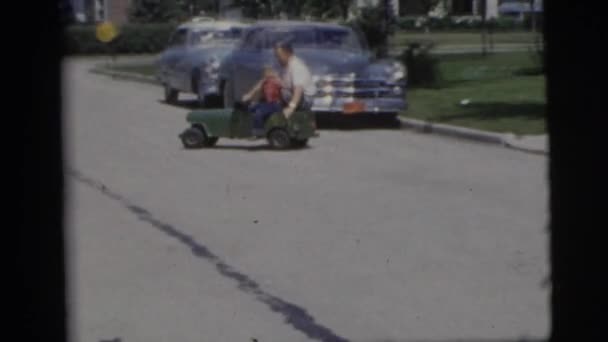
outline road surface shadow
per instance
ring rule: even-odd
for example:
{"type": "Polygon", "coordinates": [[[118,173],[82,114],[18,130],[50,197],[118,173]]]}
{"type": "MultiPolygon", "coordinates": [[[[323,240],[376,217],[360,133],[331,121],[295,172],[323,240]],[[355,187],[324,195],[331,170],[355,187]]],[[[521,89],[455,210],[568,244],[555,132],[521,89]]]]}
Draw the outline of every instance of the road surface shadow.
{"type": "MultiPolygon", "coordinates": [[[[317,128],[321,130],[354,130],[377,129],[401,129],[401,122],[396,118],[385,116],[381,114],[377,115],[373,114],[363,114],[351,116],[333,114],[319,113],[316,116],[317,124],[317,128]]],[[[170,106],[187,110],[210,109],[216,109],[221,107],[213,104],[203,109],[195,99],[189,99],[187,100],[180,100],[174,103],[168,103],[163,100],[158,100],[159,103],[170,106]]]]}
{"type": "Polygon", "coordinates": [[[390,130],[392,129],[396,130],[401,129],[401,122],[396,118],[388,116],[376,115],[371,114],[367,115],[346,116],[344,115],[330,115],[322,113],[316,114],[317,124],[317,128],[320,130],[365,130],[386,129],[390,130]]]}
{"type": "Polygon", "coordinates": [[[217,273],[221,276],[232,281],[239,290],[251,296],[259,302],[267,306],[269,310],[282,316],[286,324],[313,340],[327,342],[349,342],[346,338],[340,336],[328,327],[319,322],[304,308],[270,293],[248,275],[238,270],[233,266],[229,264],[221,257],[212,252],[204,243],[198,241],[192,236],[185,233],[171,224],[160,219],[146,209],[133,203],[101,182],[88,177],[75,170],[67,172],[78,181],[98,191],[102,194],[116,201],[140,220],[148,224],[153,228],[182,244],[195,256],[215,267],[217,273]]]}
{"type": "Polygon", "coordinates": [[[158,100],[158,103],[173,107],[185,109],[189,110],[202,109],[200,105],[196,100],[192,99],[190,100],[179,100],[176,102],[170,103],[163,100],[158,100]]]}
{"type": "Polygon", "coordinates": [[[548,339],[530,338],[521,337],[523,338],[509,339],[483,339],[475,338],[467,339],[465,338],[455,339],[401,339],[397,340],[393,339],[368,340],[362,341],[352,341],[355,342],[548,342],[548,339]]]}
{"type": "MultiPolygon", "coordinates": [[[[239,290],[250,295],[259,302],[267,306],[269,310],[282,316],[286,324],[313,340],[325,342],[349,342],[350,340],[337,334],[330,328],[321,324],[304,308],[270,293],[248,275],[238,270],[227,262],[221,257],[212,252],[204,243],[198,241],[192,236],[185,233],[176,227],[156,217],[153,213],[142,207],[137,205],[97,180],[88,177],[75,170],[71,170],[67,173],[83,184],[88,186],[120,204],[140,220],[180,243],[191,251],[194,256],[214,266],[218,274],[234,282],[239,290]]],[[[426,340],[416,339],[398,339],[351,340],[353,342],[547,342],[543,339],[522,337],[514,339],[430,339],[426,340]]],[[[122,342],[122,338],[117,337],[110,340],[100,340],[100,342],[122,342]]]]}
{"type": "MultiPolygon", "coordinates": [[[[354,340],[351,342],[548,342],[548,339],[535,339],[521,338],[519,339],[453,339],[431,340],[413,340],[409,339],[401,340],[388,339],[380,340],[370,340],[362,341],[354,340]]],[[[124,341],[120,338],[109,340],[101,340],[98,342],[122,342],[124,341]]],[[[252,339],[252,341],[264,342],[256,339],[252,339]]]]}
{"type": "Polygon", "coordinates": [[[253,152],[260,151],[285,152],[294,152],[306,150],[313,148],[311,146],[307,146],[299,148],[276,149],[272,147],[268,144],[252,145],[221,145],[221,139],[216,146],[208,148],[202,149],[188,150],[191,151],[196,151],[203,150],[207,151],[220,150],[232,150],[253,152]]]}
{"type": "Polygon", "coordinates": [[[397,340],[393,339],[368,340],[364,341],[352,341],[355,342],[548,342],[548,339],[522,337],[518,338],[492,339],[490,338],[486,339],[474,338],[466,339],[468,338],[452,339],[401,339],[397,340]]]}

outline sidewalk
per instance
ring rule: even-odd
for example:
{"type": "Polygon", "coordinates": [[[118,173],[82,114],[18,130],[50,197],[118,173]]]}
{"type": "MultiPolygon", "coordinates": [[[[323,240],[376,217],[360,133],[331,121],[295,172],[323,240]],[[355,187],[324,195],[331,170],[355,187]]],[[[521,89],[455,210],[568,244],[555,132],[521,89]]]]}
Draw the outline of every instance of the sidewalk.
{"type": "MultiPolygon", "coordinates": [[[[482,44],[453,44],[451,45],[436,45],[430,52],[434,54],[460,54],[481,53],[482,49],[482,44]]],[[[525,52],[535,49],[535,44],[507,43],[500,43],[498,44],[494,44],[492,48],[488,47],[488,52],[492,53],[525,52]]],[[[389,49],[389,54],[392,56],[400,55],[408,46],[396,46],[389,49]]]]}

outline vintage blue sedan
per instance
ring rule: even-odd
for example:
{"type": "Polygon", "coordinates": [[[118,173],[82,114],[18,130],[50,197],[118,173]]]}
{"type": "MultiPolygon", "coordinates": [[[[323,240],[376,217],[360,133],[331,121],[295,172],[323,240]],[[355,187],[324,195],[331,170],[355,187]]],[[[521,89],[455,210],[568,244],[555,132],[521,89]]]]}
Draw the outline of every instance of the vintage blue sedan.
{"type": "Polygon", "coordinates": [[[185,23],[179,26],[173,34],[166,49],[162,52],[157,60],[157,76],[163,85],[166,102],[176,102],[179,92],[196,94],[201,105],[211,98],[220,94],[218,87],[218,69],[223,58],[230,53],[241,37],[244,29],[249,25],[238,22],[207,19],[185,23]]]}
{"type": "Polygon", "coordinates": [[[348,27],[337,24],[296,21],[261,21],[248,28],[237,47],[221,63],[219,77],[224,106],[229,107],[245,93],[261,77],[262,69],[267,64],[279,69],[272,48],[277,41],[289,41],[294,48],[295,54],[305,62],[311,71],[316,87],[316,92],[312,110],[317,113],[338,113],[342,114],[373,113],[380,115],[394,116],[407,107],[406,94],[406,67],[399,62],[391,59],[375,59],[362,35],[348,27]]]}

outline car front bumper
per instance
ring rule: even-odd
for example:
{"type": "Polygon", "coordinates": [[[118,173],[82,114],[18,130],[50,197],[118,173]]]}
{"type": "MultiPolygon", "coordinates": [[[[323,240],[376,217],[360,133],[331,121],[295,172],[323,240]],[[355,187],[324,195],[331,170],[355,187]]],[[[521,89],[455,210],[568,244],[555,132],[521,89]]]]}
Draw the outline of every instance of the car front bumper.
{"type": "Polygon", "coordinates": [[[406,98],[396,97],[358,98],[352,98],[346,97],[342,98],[338,97],[316,97],[313,99],[312,112],[322,112],[341,113],[347,115],[368,114],[393,114],[408,109],[408,104],[406,98]],[[345,106],[353,103],[354,102],[360,102],[362,111],[353,113],[345,112],[345,106]]]}
{"type": "Polygon", "coordinates": [[[200,94],[204,94],[206,96],[216,96],[221,95],[220,92],[219,82],[211,80],[207,80],[205,81],[204,81],[199,84],[200,90],[200,94]]]}

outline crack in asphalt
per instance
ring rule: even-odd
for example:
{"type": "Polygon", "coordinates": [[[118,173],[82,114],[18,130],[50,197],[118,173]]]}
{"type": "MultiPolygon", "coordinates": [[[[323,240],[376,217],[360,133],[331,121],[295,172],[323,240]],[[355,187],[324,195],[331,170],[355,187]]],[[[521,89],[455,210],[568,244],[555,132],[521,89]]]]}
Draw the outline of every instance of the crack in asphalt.
{"type": "Polygon", "coordinates": [[[286,323],[311,339],[326,342],[348,342],[349,340],[336,334],[329,328],[319,323],[303,308],[295,304],[273,295],[262,289],[255,280],[226,263],[222,258],[212,252],[209,248],[198,242],[191,236],[180,231],[170,224],[158,219],[149,211],[132,203],[126,198],[111,190],[102,183],[86,176],[75,170],[71,170],[67,172],[78,181],[100,192],[110,198],[121,203],[126,209],[135,214],[138,218],[190,248],[194,255],[205,260],[215,266],[218,273],[222,276],[236,282],[240,290],[248,294],[253,295],[256,300],[266,305],[271,311],[282,315],[286,323]]]}

